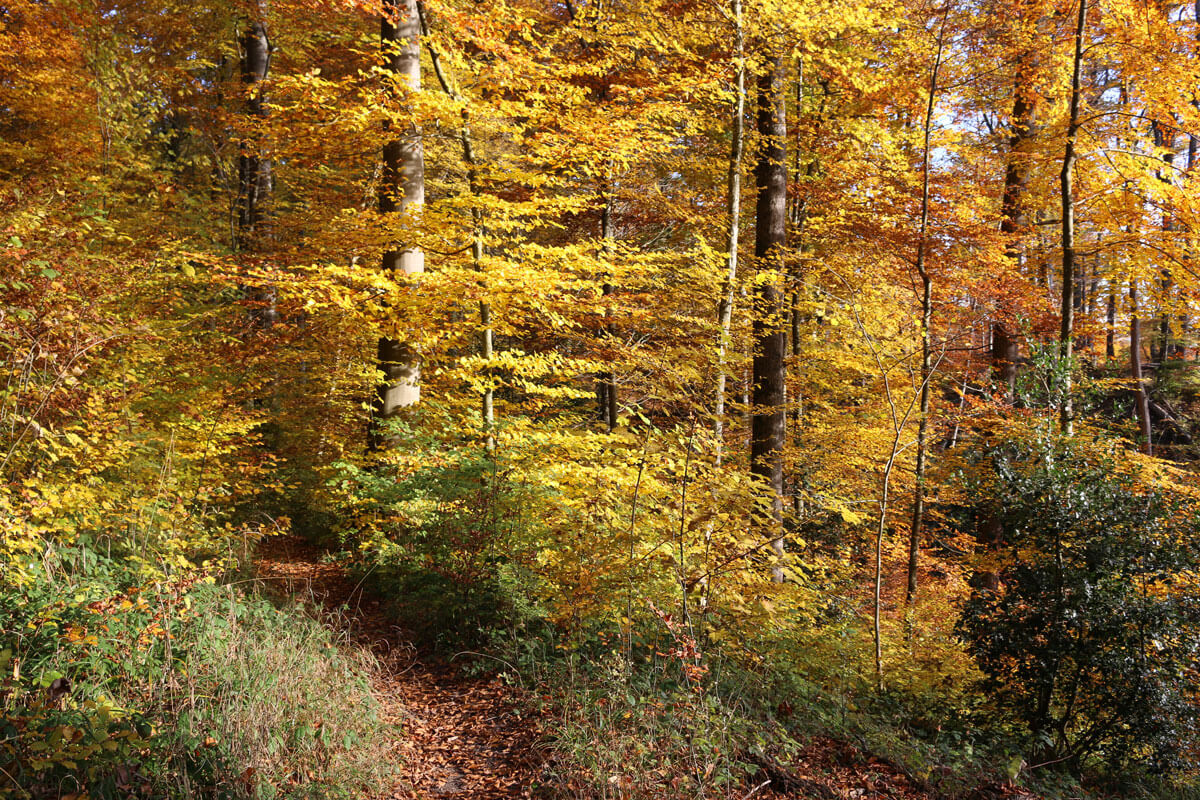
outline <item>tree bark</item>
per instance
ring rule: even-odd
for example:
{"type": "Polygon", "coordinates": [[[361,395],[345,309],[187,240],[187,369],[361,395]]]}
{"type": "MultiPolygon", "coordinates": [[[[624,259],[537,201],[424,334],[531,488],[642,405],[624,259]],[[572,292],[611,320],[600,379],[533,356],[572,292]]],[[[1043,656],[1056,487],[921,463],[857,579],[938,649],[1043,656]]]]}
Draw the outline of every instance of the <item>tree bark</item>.
{"type": "MultiPolygon", "coordinates": [[[[1017,73],[1014,83],[1014,95],[1001,207],[1001,232],[1009,237],[1007,255],[1016,264],[1022,261],[1022,251],[1016,239],[1027,226],[1024,197],[1027,192],[1029,179],[1029,157],[1027,150],[1034,136],[1036,122],[1038,93],[1034,85],[1035,55],[1032,50],[1027,50],[1019,57],[1017,73]]],[[[1020,348],[1014,332],[1009,328],[1010,322],[1002,312],[1000,318],[993,322],[991,356],[994,381],[1000,386],[1004,398],[1010,402],[1014,397],[1020,348]]]]}
{"type": "Polygon", "coordinates": [[[733,0],[732,6],[735,28],[735,93],[731,114],[731,145],[727,174],[726,210],[727,214],[726,267],[721,297],[718,302],[717,318],[718,324],[718,351],[714,414],[715,460],[717,467],[722,464],[724,445],[725,403],[727,381],[726,362],[731,325],[738,264],[742,170],[744,145],[745,81],[744,38],[742,23],[742,0],[733,0]]]}
{"type": "MultiPolygon", "coordinates": [[[[1169,296],[1172,285],[1172,272],[1164,266],[1161,270],[1160,285],[1160,316],[1157,348],[1152,340],[1150,347],[1152,360],[1161,366],[1171,355],[1171,324],[1169,306],[1169,296]]],[[[1175,131],[1156,121],[1152,125],[1152,134],[1156,145],[1164,149],[1162,159],[1168,167],[1172,166],[1175,158],[1175,131]]],[[[1174,230],[1174,221],[1165,207],[1162,213],[1162,231],[1167,232],[1174,230]]],[[[1172,180],[1169,170],[1157,170],[1158,181],[1171,186],[1172,180]]]]}
{"type": "Polygon", "coordinates": [[[1148,397],[1143,377],[1141,354],[1141,328],[1138,312],[1138,299],[1136,283],[1131,280],[1129,290],[1131,309],[1130,332],[1130,363],[1132,376],[1135,383],[1135,407],[1142,438],[1140,449],[1147,455],[1153,455],[1152,428],[1148,397]]]}
{"type": "MultiPolygon", "coordinates": [[[[758,80],[757,128],[761,142],[755,172],[757,190],[755,259],[757,271],[769,273],[759,282],[758,311],[753,322],[753,405],[751,471],[766,486],[769,493],[770,518],[765,530],[776,553],[781,559],[785,551],[782,529],[783,497],[783,454],[786,432],[785,400],[786,338],[780,282],[787,239],[786,232],[787,197],[785,73],[781,57],[772,57],[758,80]]],[[[773,568],[774,580],[783,581],[782,565],[773,568]]]]}
{"type": "Polygon", "coordinates": [[[1075,251],[1075,206],[1073,188],[1074,167],[1077,159],[1076,142],[1080,125],[1081,85],[1084,42],[1087,20],[1088,0],[1079,0],[1079,9],[1075,32],[1071,96],[1068,126],[1060,180],[1062,227],[1062,288],[1060,342],[1059,353],[1063,366],[1064,383],[1060,411],[1060,426],[1066,435],[1073,434],[1072,372],[1070,363],[1073,353],[1074,301],[1076,256],[1075,251]]]}
{"type": "MultiPolygon", "coordinates": [[[[388,140],[383,149],[383,164],[379,197],[379,211],[383,215],[396,213],[418,215],[424,203],[424,163],[421,133],[415,126],[388,140]]],[[[381,18],[381,49],[391,92],[402,86],[401,97],[421,89],[419,15],[416,0],[385,0],[384,12],[381,18]]],[[[403,408],[416,404],[420,399],[420,358],[414,347],[395,338],[384,336],[377,341],[377,364],[383,378],[378,386],[373,412],[372,445],[378,447],[386,442],[377,428],[379,422],[393,417],[403,408]]],[[[383,253],[382,266],[386,273],[400,272],[409,276],[424,272],[424,253],[419,249],[411,246],[404,249],[389,249],[383,253]]]]}
{"type": "MultiPolygon", "coordinates": [[[[479,302],[479,352],[485,363],[484,370],[488,380],[480,396],[481,425],[485,435],[486,447],[489,452],[494,449],[494,392],[490,363],[494,355],[494,332],[492,326],[492,307],[485,291],[479,302]]],[[[472,139],[469,110],[464,102],[459,137],[463,158],[467,171],[468,190],[473,200],[478,202],[482,196],[478,163],[472,139]]],[[[477,203],[471,208],[472,228],[471,250],[473,268],[482,276],[485,271],[483,262],[484,250],[484,235],[483,212],[477,203]]],[[[445,70],[439,51],[430,44],[429,48],[430,62],[439,85],[447,96],[456,101],[463,102],[462,94],[455,88],[445,70]]],[[[423,0],[417,0],[421,34],[429,40],[429,27],[423,0]]]]}
{"type": "Polygon", "coordinates": [[[1105,347],[1106,361],[1111,362],[1115,357],[1115,338],[1116,316],[1116,284],[1110,281],[1106,320],[1106,330],[1105,347]]]}
{"type": "Polygon", "coordinates": [[[927,261],[930,194],[930,146],[936,102],[937,83],[942,61],[947,12],[943,15],[939,29],[936,52],[930,75],[926,112],[923,131],[921,207],[916,262],[915,267],[922,284],[921,313],[922,357],[921,362],[919,412],[916,453],[914,497],[910,528],[905,605],[911,605],[916,597],[920,539],[924,518],[925,482],[927,459],[928,424],[931,405],[932,353],[931,329],[933,308],[932,301],[933,284],[927,261]]]}
{"type": "MultiPolygon", "coordinates": [[[[600,411],[605,424],[607,433],[613,433],[617,426],[619,406],[615,372],[608,370],[599,376],[598,395],[600,399],[600,411]]],[[[604,258],[611,265],[612,247],[615,236],[613,221],[613,202],[610,185],[606,185],[604,193],[600,224],[601,242],[601,251],[604,258]]],[[[616,328],[613,319],[613,310],[610,303],[606,304],[604,336],[611,345],[615,342],[616,328]]],[[[615,292],[610,265],[602,287],[602,296],[611,297],[615,292]]]]}
{"type": "MultiPolygon", "coordinates": [[[[239,252],[251,252],[259,248],[273,187],[272,160],[262,153],[261,132],[253,130],[239,142],[236,246],[239,252]]],[[[268,76],[270,61],[270,46],[266,24],[266,5],[256,7],[257,16],[247,25],[239,40],[241,80],[246,99],[244,109],[250,126],[260,125],[267,116],[265,91],[262,85],[268,76]]],[[[252,307],[251,318],[256,326],[269,327],[277,321],[276,294],[272,287],[259,287],[251,292],[252,307]]]]}

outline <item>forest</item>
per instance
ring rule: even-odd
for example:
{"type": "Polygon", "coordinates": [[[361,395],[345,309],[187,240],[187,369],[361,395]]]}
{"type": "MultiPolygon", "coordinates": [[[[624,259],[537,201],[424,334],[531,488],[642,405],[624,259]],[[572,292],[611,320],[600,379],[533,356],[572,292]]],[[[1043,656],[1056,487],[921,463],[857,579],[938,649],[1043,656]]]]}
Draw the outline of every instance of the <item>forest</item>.
{"type": "Polygon", "coordinates": [[[0,797],[34,800],[439,798],[896,798],[930,800],[1200,798],[1200,0],[496,0],[3,0],[0,17],[0,797]]]}

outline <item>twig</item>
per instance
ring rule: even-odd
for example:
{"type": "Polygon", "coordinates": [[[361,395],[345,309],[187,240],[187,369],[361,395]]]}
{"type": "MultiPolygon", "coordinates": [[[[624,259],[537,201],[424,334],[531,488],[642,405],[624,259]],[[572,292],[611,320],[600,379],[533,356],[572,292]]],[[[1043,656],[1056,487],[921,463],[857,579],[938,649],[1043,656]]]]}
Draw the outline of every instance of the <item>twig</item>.
{"type": "Polygon", "coordinates": [[[766,787],[771,783],[770,778],[752,789],[747,794],[743,795],[742,800],[746,800],[756,794],[761,790],[766,787]]]}

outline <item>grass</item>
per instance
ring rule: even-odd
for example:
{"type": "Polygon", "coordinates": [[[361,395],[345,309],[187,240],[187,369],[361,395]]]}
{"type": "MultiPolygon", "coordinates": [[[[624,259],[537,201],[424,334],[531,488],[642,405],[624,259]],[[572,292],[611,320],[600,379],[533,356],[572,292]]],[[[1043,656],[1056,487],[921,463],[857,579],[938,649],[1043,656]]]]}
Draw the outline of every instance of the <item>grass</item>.
{"type": "Polygon", "coordinates": [[[133,796],[243,800],[360,798],[390,784],[395,763],[393,726],[382,718],[369,678],[376,666],[368,654],[339,642],[330,630],[293,604],[274,605],[256,593],[191,577],[135,585],[117,563],[94,555],[66,557],[46,557],[43,570],[34,580],[0,590],[0,796],[118,798],[133,796]]]}

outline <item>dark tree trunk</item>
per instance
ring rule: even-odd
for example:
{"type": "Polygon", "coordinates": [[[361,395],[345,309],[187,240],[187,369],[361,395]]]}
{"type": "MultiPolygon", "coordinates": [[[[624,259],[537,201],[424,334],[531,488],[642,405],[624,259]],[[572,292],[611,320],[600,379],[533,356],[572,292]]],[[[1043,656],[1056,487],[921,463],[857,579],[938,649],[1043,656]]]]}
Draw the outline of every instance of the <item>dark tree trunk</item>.
{"type": "Polygon", "coordinates": [[[1076,265],[1075,242],[1075,206],[1073,190],[1074,167],[1077,157],[1076,146],[1079,124],[1083,54],[1089,0],[1080,0],[1074,40],[1074,53],[1069,118],[1060,181],[1062,228],[1062,291],[1060,339],[1060,358],[1065,362],[1063,395],[1060,408],[1060,422],[1063,432],[1069,435],[1073,432],[1072,378],[1069,362],[1073,354],[1075,271],[1076,265]]]}
{"type": "Polygon", "coordinates": [[[921,362],[919,412],[913,509],[911,518],[905,602],[909,607],[914,602],[918,587],[919,548],[924,519],[929,418],[931,409],[932,358],[933,282],[928,263],[928,247],[930,212],[930,152],[939,76],[942,60],[946,23],[948,16],[947,12],[943,15],[939,29],[935,59],[931,69],[923,131],[921,206],[917,248],[916,269],[922,285],[921,310],[922,358],[921,362]]]}
{"type": "MultiPolygon", "coordinates": [[[[607,371],[599,376],[597,391],[600,413],[608,433],[613,433],[617,426],[619,403],[615,372],[607,371]]],[[[615,236],[612,216],[613,204],[611,189],[606,188],[600,223],[602,253],[606,260],[612,260],[612,244],[615,236]]],[[[610,303],[605,310],[606,321],[603,332],[603,336],[610,347],[615,344],[616,328],[613,318],[613,311],[610,303]]],[[[610,275],[606,276],[602,289],[602,296],[611,297],[616,291],[610,275]]]]}
{"type": "MultiPolygon", "coordinates": [[[[775,56],[768,63],[769,69],[759,77],[757,123],[760,145],[755,172],[757,192],[755,257],[757,270],[774,273],[759,283],[758,308],[753,325],[753,404],[751,472],[769,487],[771,516],[767,533],[778,556],[785,552],[782,535],[783,483],[783,453],[786,431],[785,403],[786,333],[784,324],[783,293],[779,284],[783,273],[783,259],[786,247],[787,197],[785,77],[782,59],[775,56]]],[[[775,567],[775,580],[782,581],[782,567],[775,567]]]]}
{"type": "Polygon", "coordinates": [[[1115,339],[1116,317],[1116,287],[1115,283],[1110,282],[1106,319],[1106,331],[1105,348],[1106,360],[1110,362],[1115,358],[1115,339]]]}
{"type": "MultiPolygon", "coordinates": [[[[1029,145],[1033,138],[1036,121],[1036,88],[1033,84],[1034,54],[1026,51],[1021,57],[1016,78],[1011,121],[1011,127],[1001,206],[1002,215],[1001,230],[1009,239],[1008,256],[1017,265],[1024,259],[1021,247],[1016,239],[1024,230],[1027,224],[1024,202],[1029,180],[1029,145]]],[[[994,381],[998,384],[1006,399],[1011,401],[1014,395],[1020,348],[1004,309],[1000,309],[1000,318],[993,323],[991,355],[994,381]]]]}
{"type": "Polygon", "coordinates": [[[1132,377],[1135,383],[1135,406],[1139,424],[1141,438],[1140,449],[1147,455],[1153,455],[1152,430],[1148,396],[1143,377],[1141,354],[1141,328],[1138,313],[1138,298],[1136,284],[1131,281],[1129,291],[1131,310],[1130,333],[1130,361],[1132,377]]]}
{"type": "MultiPolygon", "coordinates": [[[[1156,348],[1153,339],[1150,346],[1152,360],[1160,364],[1172,356],[1171,341],[1171,322],[1169,308],[1169,297],[1172,285],[1172,275],[1170,269],[1165,268],[1161,269],[1160,287],[1160,318],[1156,348]]],[[[1175,132],[1168,127],[1156,121],[1152,125],[1152,134],[1156,145],[1164,149],[1163,160],[1168,166],[1168,170],[1158,170],[1157,175],[1159,181],[1169,184],[1173,182],[1169,167],[1173,165],[1175,154],[1175,132]]],[[[1162,231],[1169,232],[1175,229],[1174,219],[1164,207],[1162,222],[1162,231]]]]}
{"type": "MultiPolygon", "coordinates": [[[[268,76],[270,61],[270,47],[265,18],[265,8],[259,6],[259,16],[249,22],[239,41],[241,81],[246,93],[245,111],[251,131],[239,142],[236,247],[241,252],[251,252],[260,248],[273,187],[272,162],[262,151],[260,131],[254,130],[267,116],[265,92],[262,85],[268,76]]],[[[270,327],[277,319],[275,290],[268,285],[251,291],[253,323],[261,327],[270,327]]]]}

